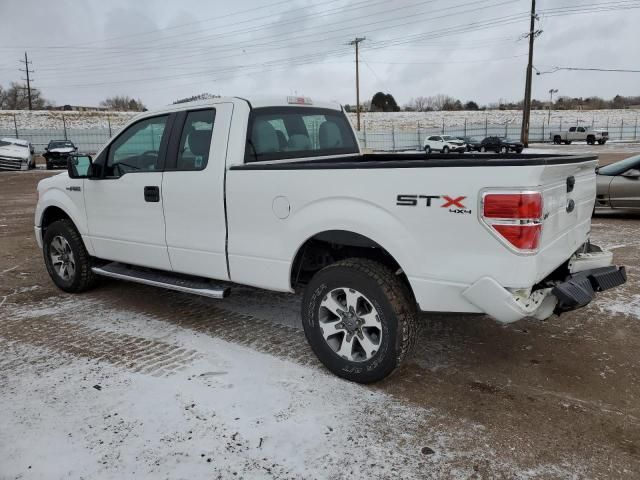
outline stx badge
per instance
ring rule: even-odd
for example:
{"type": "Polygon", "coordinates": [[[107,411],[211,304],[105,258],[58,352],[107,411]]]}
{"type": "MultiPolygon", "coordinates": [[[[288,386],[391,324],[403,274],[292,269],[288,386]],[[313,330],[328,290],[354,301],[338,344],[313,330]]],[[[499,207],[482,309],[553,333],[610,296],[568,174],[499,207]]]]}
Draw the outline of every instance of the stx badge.
{"type": "Polygon", "coordinates": [[[433,195],[425,195],[399,194],[397,197],[397,206],[418,206],[424,199],[424,206],[427,207],[438,206],[436,200],[441,200],[440,208],[448,208],[450,213],[465,214],[470,214],[472,213],[471,209],[467,209],[463,203],[466,198],[465,196],[433,195]]]}

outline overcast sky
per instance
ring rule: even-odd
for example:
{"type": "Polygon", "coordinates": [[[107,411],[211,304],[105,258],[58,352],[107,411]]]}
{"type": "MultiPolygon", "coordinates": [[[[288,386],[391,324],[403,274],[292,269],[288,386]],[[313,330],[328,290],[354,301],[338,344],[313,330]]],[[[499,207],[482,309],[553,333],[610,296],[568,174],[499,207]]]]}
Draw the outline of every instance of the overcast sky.
{"type": "MultiPolygon", "coordinates": [[[[5,86],[21,77],[19,61],[27,50],[32,61],[34,85],[57,104],[96,105],[104,98],[118,94],[139,97],[148,107],[158,107],[180,98],[204,92],[234,96],[258,94],[297,94],[355,104],[355,68],[353,47],[346,44],[356,36],[368,38],[361,45],[361,99],[368,99],[379,90],[392,93],[400,105],[415,96],[445,93],[465,101],[473,99],[483,104],[523,98],[527,40],[521,37],[528,31],[530,0],[294,0],[290,1],[264,0],[172,0],[0,0],[0,84],[5,86]]],[[[540,18],[535,27],[544,31],[536,41],[534,66],[541,71],[551,70],[554,66],[640,69],[640,8],[640,0],[615,1],[537,0],[540,18]],[[566,15],[597,6],[601,11],[566,15]]],[[[640,73],[557,72],[534,77],[533,97],[547,99],[549,88],[558,88],[560,95],[589,96],[640,95],[640,73]]]]}

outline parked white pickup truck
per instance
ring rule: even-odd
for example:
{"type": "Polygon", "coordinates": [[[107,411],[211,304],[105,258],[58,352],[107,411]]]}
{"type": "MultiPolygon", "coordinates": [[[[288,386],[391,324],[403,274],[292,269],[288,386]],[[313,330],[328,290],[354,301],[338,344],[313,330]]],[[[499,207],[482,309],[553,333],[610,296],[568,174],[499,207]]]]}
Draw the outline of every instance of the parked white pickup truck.
{"type": "Polygon", "coordinates": [[[591,130],[585,127],[576,126],[570,127],[568,131],[560,132],[551,132],[550,137],[554,144],[561,144],[563,143],[568,145],[575,141],[585,141],[590,145],[594,145],[596,142],[601,145],[605,144],[609,137],[608,132],[599,130],[591,130]]]}
{"type": "Polygon", "coordinates": [[[587,305],[596,292],[625,283],[625,268],[613,266],[611,254],[589,245],[590,219],[595,197],[595,156],[469,155],[455,159],[445,155],[361,154],[352,126],[339,105],[297,98],[267,99],[220,98],[177,105],[136,117],[93,158],[77,154],[69,163],[69,171],[40,181],[34,229],[51,279],[65,292],[81,292],[93,286],[99,275],[223,299],[236,283],[290,293],[303,288],[302,319],[307,339],[322,362],[337,375],[359,382],[377,381],[396,369],[416,341],[417,311],[485,313],[504,323],[527,317],[543,318],[587,305]]]}

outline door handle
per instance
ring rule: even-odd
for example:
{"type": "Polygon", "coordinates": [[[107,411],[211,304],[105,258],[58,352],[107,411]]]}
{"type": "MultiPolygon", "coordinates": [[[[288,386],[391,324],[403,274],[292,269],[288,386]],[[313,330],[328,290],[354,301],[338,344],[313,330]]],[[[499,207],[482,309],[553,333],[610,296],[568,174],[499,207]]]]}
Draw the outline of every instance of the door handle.
{"type": "Polygon", "coordinates": [[[145,186],[144,189],[144,197],[146,202],[159,202],[160,200],[160,190],[158,186],[145,186]]]}

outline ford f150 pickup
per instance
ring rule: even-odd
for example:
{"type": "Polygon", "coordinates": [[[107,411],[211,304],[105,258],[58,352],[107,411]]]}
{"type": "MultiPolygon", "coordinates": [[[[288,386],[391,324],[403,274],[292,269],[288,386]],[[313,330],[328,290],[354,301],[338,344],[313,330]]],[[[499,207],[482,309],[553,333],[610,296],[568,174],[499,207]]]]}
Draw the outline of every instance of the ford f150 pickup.
{"type": "Polygon", "coordinates": [[[586,305],[597,292],[625,283],[625,268],[612,265],[612,254],[589,244],[590,220],[595,198],[597,156],[471,155],[453,159],[445,155],[393,154],[362,154],[352,127],[340,105],[296,97],[274,99],[219,98],[173,106],[136,117],[94,156],[74,155],[66,172],[43,180],[38,185],[39,199],[35,215],[35,233],[52,281],[65,292],[81,292],[92,287],[100,275],[216,298],[224,298],[237,283],[286,293],[304,289],[301,314],[304,331],[313,350],[328,369],[344,378],[363,383],[380,380],[398,367],[416,341],[418,311],[486,313],[504,324],[528,317],[542,319],[586,305]]]}

